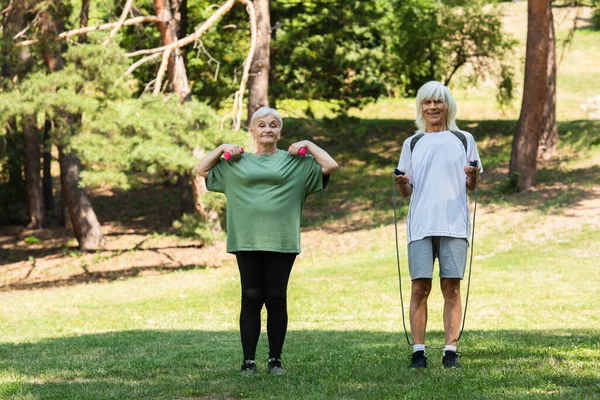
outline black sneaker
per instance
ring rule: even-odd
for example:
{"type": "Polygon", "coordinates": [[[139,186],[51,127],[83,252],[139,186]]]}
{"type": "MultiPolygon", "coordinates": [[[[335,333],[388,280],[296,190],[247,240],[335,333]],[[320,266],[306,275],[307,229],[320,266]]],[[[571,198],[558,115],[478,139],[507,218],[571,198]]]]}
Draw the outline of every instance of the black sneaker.
{"type": "Polygon", "coordinates": [[[287,371],[282,365],[281,359],[277,358],[272,358],[268,360],[268,370],[269,374],[278,375],[282,375],[287,373],[287,371]]]}
{"type": "Polygon", "coordinates": [[[257,367],[255,361],[251,360],[246,360],[242,363],[241,368],[241,375],[246,376],[254,375],[257,374],[257,367]]]}
{"type": "Polygon", "coordinates": [[[411,357],[411,362],[408,368],[417,369],[422,368],[426,368],[427,366],[427,358],[425,355],[425,351],[420,350],[413,353],[411,357]]]}
{"type": "Polygon", "coordinates": [[[443,366],[446,368],[462,368],[462,366],[459,361],[459,353],[452,351],[446,350],[442,359],[443,366]]]}

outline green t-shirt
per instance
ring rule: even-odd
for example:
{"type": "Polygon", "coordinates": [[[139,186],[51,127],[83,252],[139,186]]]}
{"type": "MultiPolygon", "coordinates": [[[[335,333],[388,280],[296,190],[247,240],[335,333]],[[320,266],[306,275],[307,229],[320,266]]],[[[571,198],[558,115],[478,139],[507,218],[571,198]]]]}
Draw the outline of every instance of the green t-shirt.
{"type": "Polygon", "coordinates": [[[206,183],[208,191],[223,192],[227,198],[227,252],[233,253],[239,251],[269,251],[287,253],[300,253],[300,223],[303,206],[308,195],[326,189],[329,181],[329,176],[323,176],[321,167],[312,156],[291,156],[287,151],[279,150],[273,155],[258,155],[246,153],[240,157],[229,161],[222,159],[210,170],[206,183]]]}

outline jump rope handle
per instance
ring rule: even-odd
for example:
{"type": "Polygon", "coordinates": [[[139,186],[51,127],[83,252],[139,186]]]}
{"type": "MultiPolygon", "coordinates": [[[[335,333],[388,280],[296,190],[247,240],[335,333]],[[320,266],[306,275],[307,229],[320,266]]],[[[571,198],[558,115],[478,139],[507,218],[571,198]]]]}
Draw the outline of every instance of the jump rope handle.
{"type": "Polygon", "coordinates": [[[474,160],[470,162],[469,165],[469,166],[473,167],[477,167],[479,165],[479,161],[478,160],[474,160]]]}
{"type": "MultiPolygon", "coordinates": [[[[233,157],[229,154],[231,153],[226,152],[223,154],[223,158],[226,160],[229,160],[233,157]]],[[[245,149],[241,148],[242,152],[242,154],[244,154],[244,150],[245,149]]]]}
{"type": "Polygon", "coordinates": [[[394,171],[394,175],[404,175],[404,172],[398,169],[395,169],[394,171]]]}
{"type": "Polygon", "coordinates": [[[298,152],[299,155],[301,156],[305,156],[307,153],[307,149],[303,147],[304,148],[301,148],[298,152]]]}

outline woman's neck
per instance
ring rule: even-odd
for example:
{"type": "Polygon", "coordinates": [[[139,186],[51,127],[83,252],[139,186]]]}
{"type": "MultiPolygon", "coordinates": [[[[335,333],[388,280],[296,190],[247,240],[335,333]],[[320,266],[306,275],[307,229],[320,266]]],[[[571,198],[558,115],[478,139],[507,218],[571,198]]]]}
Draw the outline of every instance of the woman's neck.
{"type": "Polygon", "coordinates": [[[273,145],[257,145],[257,150],[255,154],[258,155],[262,155],[275,154],[278,150],[275,144],[271,144],[273,145]]]}

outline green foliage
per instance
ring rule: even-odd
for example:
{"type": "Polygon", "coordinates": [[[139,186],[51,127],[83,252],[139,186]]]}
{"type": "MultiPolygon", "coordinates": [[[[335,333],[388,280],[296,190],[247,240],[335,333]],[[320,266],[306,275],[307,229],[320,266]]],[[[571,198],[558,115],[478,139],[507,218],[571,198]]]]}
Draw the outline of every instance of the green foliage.
{"type": "Polygon", "coordinates": [[[39,243],[39,239],[37,237],[33,236],[28,236],[24,238],[24,242],[27,244],[35,244],[39,243]]]}
{"type": "Polygon", "coordinates": [[[593,3],[594,9],[592,15],[592,23],[595,30],[600,30],[600,1],[596,0],[593,3]]]}
{"type": "MultiPolygon", "coordinates": [[[[504,102],[511,93],[511,77],[503,63],[508,51],[516,43],[502,33],[500,10],[479,0],[444,2],[429,0],[349,2],[341,7],[335,2],[316,3],[281,0],[270,3],[271,24],[274,28],[271,43],[271,68],[270,93],[272,103],[285,99],[330,101],[340,112],[352,107],[362,107],[382,97],[411,94],[427,80],[436,79],[449,82],[456,71],[467,65],[471,66],[465,85],[476,85],[481,78],[490,76],[499,82],[499,99],[504,102]]],[[[232,93],[237,89],[243,62],[249,46],[248,17],[241,4],[237,4],[193,46],[185,49],[188,76],[194,96],[217,109],[231,99],[232,93]]],[[[129,51],[160,46],[160,39],[155,28],[149,25],[123,28],[121,46],[129,51]]],[[[188,6],[188,33],[215,12],[210,0],[190,0],[188,6]]],[[[157,65],[150,63],[137,69],[134,74],[140,82],[150,82],[156,74],[157,65]]],[[[142,14],[154,14],[153,2],[145,1],[137,4],[142,14]]]]}
{"type": "Polygon", "coordinates": [[[341,7],[335,3],[320,3],[316,7],[310,3],[289,2],[282,1],[274,6],[272,12],[279,27],[276,32],[276,37],[272,44],[272,51],[275,55],[273,92],[275,98],[322,99],[336,102],[342,110],[356,106],[360,107],[386,94],[391,87],[386,60],[389,55],[387,45],[389,40],[383,26],[380,22],[388,7],[384,1],[362,2],[351,2],[341,7]]]}
{"type": "Polygon", "coordinates": [[[161,176],[167,173],[187,173],[198,161],[192,157],[192,150],[197,147],[211,149],[224,140],[234,140],[245,145],[247,141],[245,133],[235,134],[218,129],[220,119],[212,108],[195,100],[181,104],[177,94],[164,97],[145,95],[138,99],[131,98],[136,84],[121,79],[129,63],[118,46],[92,45],[72,46],[66,54],[67,67],[53,74],[39,72],[28,75],[17,90],[0,95],[0,106],[3,110],[2,118],[6,120],[11,117],[42,112],[55,122],[52,140],[76,151],[84,164],[83,184],[88,185],[106,184],[126,188],[149,176],[161,176]],[[73,114],[81,117],[74,119],[73,114]]]}
{"type": "Polygon", "coordinates": [[[473,87],[478,81],[489,76],[499,80],[501,90],[497,98],[505,104],[507,96],[512,96],[512,72],[505,64],[510,51],[516,42],[502,32],[501,10],[485,1],[467,1],[441,2],[430,0],[412,0],[407,2],[403,1],[395,1],[391,16],[387,21],[392,40],[393,62],[392,67],[393,75],[397,77],[396,85],[407,94],[414,94],[423,83],[430,80],[439,80],[448,84],[460,68],[469,65],[469,71],[466,75],[466,84],[473,87]]]}

